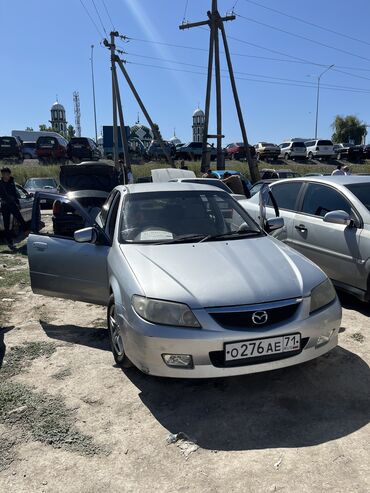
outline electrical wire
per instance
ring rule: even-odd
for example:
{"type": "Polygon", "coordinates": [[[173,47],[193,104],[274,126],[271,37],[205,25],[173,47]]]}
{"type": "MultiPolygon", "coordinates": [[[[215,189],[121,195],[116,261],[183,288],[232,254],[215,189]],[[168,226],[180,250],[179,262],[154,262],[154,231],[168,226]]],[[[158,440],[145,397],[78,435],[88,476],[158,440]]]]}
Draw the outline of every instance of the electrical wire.
{"type": "Polygon", "coordinates": [[[95,1],[96,0],[92,0],[92,5],[93,3],[94,8],[99,19],[101,25],[106,36],[108,37],[108,34],[103,23],[99,12],[96,6],[95,1]]]}
{"type": "Polygon", "coordinates": [[[261,4],[252,0],[245,0],[246,2],[276,13],[280,15],[305,24],[325,31],[326,33],[329,32],[338,36],[370,46],[370,43],[364,40],[350,36],[346,34],[336,31],[325,26],[321,26],[312,22],[303,19],[286,13],[281,11],[261,4]]]}
{"type": "MultiPolygon", "coordinates": [[[[126,55],[149,59],[154,60],[181,65],[204,69],[206,70],[208,68],[205,66],[189,63],[176,60],[172,60],[159,57],[152,56],[129,52],[125,52],[126,55]]],[[[245,75],[250,76],[282,81],[298,83],[305,84],[316,87],[316,81],[315,83],[307,81],[294,79],[284,78],[261,74],[257,74],[239,71],[234,71],[235,74],[245,75]]],[[[367,91],[367,89],[354,87],[331,84],[322,83],[321,87],[359,91],[367,91]]],[[[228,72],[228,69],[221,69],[222,72],[228,72]]]]}
{"type": "Polygon", "coordinates": [[[260,25],[279,32],[310,42],[333,50],[348,55],[370,62],[370,58],[364,57],[340,48],[320,42],[304,36],[285,30],[257,20],[249,17],[244,16],[240,14],[234,14],[247,21],[260,25]]]}
{"type": "Polygon", "coordinates": [[[110,21],[113,31],[115,31],[116,30],[114,24],[110,15],[109,12],[108,8],[107,8],[105,0],[102,0],[102,3],[104,7],[106,13],[110,21]]]}
{"type": "Polygon", "coordinates": [[[183,17],[183,22],[185,22],[186,18],[187,11],[188,5],[188,0],[186,0],[185,3],[185,5],[183,17]]]}
{"type": "Polygon", "coordinates": [[[83,0],[80,0],[80,2],[85,11],[98,33],[100,38],[104,38],[104,36],[100,30],[89,12],[87,8],[83,2],[83,0]]]}

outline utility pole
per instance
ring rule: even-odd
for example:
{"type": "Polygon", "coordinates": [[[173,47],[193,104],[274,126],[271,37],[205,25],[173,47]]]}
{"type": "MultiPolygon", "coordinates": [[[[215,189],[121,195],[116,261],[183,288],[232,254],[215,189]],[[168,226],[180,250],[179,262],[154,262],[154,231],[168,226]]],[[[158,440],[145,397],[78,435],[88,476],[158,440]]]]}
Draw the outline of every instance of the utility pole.
{"type": "Polygon", "coordinates": [[[95,88],[94,67],[93,56],[94,45],[91,45],[91,59],[90,57],[91,65],[92,82],[93,100],[94,117],[95,131],[95,142],[97,145],[97,126],[96,111],[96,107],[95,88]]]}
{"type": "Polygon", "coordinates": [[[334,67],[334,64],[332,64],[332,65],[328,67],[318,76],[317,91],[316,111],[315,128],[315,139],[317,139],[318,129],[318,124],[319,106],[320,86],[321,78],[324,74],[332,68],[334,67]]]}
{"type": "MultiPolygon", "coordinates": [[[[121,35],[116,31],[110,33],[110,43],[104,38],[104,45],[111,50],[112,89],[113,101],[113,116],[114,142],[117,143],[117,158],[118,156],[118,139],[116,139],[116,134],[118,137],[117,122],[117,104],[118,107],[120,122],[121,137],[124,149],[125,163],[129,164],[130,160],[129,155],[127,137],[124,126],[123,112],[122,108],[117,75],[116,70],[116,63],[119,66],[134,96],[150,126],[154,136],[158,142],[169,164],[173,167],[175,166],[171,157],[166,147],[160,134],[154,124],[129,75],[125,67],[123,62],[116,53],[115,38],[126,39],[126,37],[121,35]]],[[[124,53],[122,50],[116,50],[120,53],[124,53]]]]}
{"type": "Polygon", "coordinates": [[[118,139],[117,116],[117,103],[115,81],[115,76],[114,78],[115,70],[115,36],[119,34],[116,32],[110,32],[110,45],[107,41],[106,47],[108,45],[110,49],[111,55],[111,66],[112,88],[112,95],[113,117],[113,151],[114,161],[116,169],[120,168],[119,167],[118,139]]]}
{"type": "Polygon", "coordinates": [[[207,138],[217,138],[217,169],[225,169],[222,147],[222,115],[221,84],[219,46],[219,30],[221,33],[227,61],[229,74],[242,135],[251,176],[253,182],[259,179],[258,165],[254,163],[250,153],[248,141],[235,81],[231,59],[223,23],[226,21],[231,21],[236,19],[234,14],[228,15],[221,17],[218,11],[217,0],[212,0],[212,4],[211,11],[207,11],[208,20],[191,23],[185,22],[178,26],[181,30],[208,25],[210,29],[209,53],[205,107],[205,120],[203,140],[202,159],[201,168],[203,172],[207,164],[207,138]],[[213,66],[213,57],[215,61],[216,95],[217,132],[215,136],[208,133],[211,89],[213,66]]]}

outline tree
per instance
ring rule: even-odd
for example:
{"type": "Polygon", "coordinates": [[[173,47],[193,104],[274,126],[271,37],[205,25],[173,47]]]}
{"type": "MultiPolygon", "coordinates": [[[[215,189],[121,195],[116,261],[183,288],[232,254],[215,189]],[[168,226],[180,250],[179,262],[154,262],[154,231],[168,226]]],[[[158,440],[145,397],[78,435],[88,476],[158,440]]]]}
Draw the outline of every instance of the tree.
{"type": "Polygon", "coordinates": [[[71,125],[69,125],[67,129],[67,139],[70,140],[75,136],[75,130],[73,126],[71,125]]]}
{"type": "Polygon", "coordinates": [[[32,131],[33,132],[34,131],[32,127],[26,127],[25,131],[32,131]]]}
{"type": "MultiPolygon", "coordinates": [[[[162,139],[162,137],[159,127],[157,123],[153,123],[153,126],[155,130],[158,134],[161,139],[162,139]]],[[[156,135],[154,135],[154,138],[156,138],[156,135]]]]}
{"type": "Polygon", "coordinates": [[[334,132],[332,136],[332,141],[335,143],[345,143],[352,142],[355,144],[362,144],[363,138],[367,133],[366,124],[360,120],[357,116],[353,115],[349,115],[345,116],[337,115],[332,125],[331,126],[334,132]]]}

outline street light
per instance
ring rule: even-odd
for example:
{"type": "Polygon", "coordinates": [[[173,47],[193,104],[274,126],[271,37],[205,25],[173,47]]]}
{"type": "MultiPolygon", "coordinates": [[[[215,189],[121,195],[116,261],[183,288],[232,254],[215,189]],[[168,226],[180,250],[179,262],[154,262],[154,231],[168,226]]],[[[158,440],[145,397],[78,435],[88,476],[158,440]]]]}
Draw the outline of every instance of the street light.
{"type": "Polygon", "coordinates": [[[95,129],[95,143],[98,144],[97,139],[97,129],[96,110],[95,91],[94,71],[93,60],[93,53],[94,45],[91,45],[91,59],[90,57],[91,65],[92,82],[93,98],[94,117],[95,129]]]}
{"type": "Polygon", "coordinates": [[[317,139],[318,120],[319,104],[320,85],[321,77],[328,71],[335,66],[334,65],[333,63],[332,65],[328,67],[318,76],[317,93],[316,115],[315,130],[315,139],[317,139]]]}

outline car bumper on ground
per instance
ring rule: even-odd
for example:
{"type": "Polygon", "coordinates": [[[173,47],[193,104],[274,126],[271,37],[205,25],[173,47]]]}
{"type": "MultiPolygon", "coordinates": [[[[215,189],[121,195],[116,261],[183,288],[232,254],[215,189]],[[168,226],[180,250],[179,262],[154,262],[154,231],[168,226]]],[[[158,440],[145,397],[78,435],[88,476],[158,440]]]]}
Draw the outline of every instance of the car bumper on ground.
{"type": "MultiPolygon", "coordinates": [[[[333,349],[338,344],[338,335],[341,319],[341,308],[337,299],[327,307],[308,317],[304,318],[309,309],[309,299],[305,298],[302,302],[301,306],[296,316],[287,323],[276,324],[269,329],[228,330],[223,329],[214,322],[215,328],[188,329],[160,326],[148,323],[135,315],[133,320],[135,327],[127,322],[122,306],[117,309],[121,328],[123,332],[126,354],[136,367],[145,373],[157,376],[180,378],[206,378],[231,376],[268,371],[303,363],[318,357],[333,349]],[[293,355],[277,355],[272,358],[264,357],[260,360],[239,360],[226,363],[224,355],[224,344],[261,338],[274,337],[299,333],[301,337],[300,351],[293,355]],[[191,355],[192,363],[189,368],[170,367],[165,364],[163,355],[191,355]],[[330,340],[319,345],[319,337],[330,334],[330,340]]],[[[195,312],[202,325],[204,326],[197,312],[195,312]]]]}

